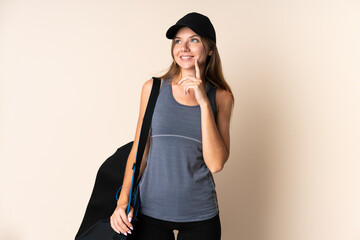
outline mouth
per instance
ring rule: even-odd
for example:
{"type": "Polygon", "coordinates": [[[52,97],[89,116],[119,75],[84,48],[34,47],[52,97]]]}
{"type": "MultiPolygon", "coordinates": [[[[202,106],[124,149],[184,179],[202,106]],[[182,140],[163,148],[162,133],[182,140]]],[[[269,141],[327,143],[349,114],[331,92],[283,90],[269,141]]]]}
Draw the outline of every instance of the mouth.
{"type": "Polygon", "coordinates": [[[180,59],[186,61],[191,59],[195,56],[180,56],[180,59]]]}

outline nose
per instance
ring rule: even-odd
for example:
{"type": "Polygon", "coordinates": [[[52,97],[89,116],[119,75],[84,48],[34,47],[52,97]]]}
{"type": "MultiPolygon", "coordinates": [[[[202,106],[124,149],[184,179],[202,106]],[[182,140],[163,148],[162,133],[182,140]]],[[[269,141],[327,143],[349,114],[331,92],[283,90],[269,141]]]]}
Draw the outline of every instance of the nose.
{"type": "Polygon", "coordinates": [[[184,51],[188,51],[189,49],[189,45],[188,41],[184,41],[181,46],[181,50],[184,51]]]}

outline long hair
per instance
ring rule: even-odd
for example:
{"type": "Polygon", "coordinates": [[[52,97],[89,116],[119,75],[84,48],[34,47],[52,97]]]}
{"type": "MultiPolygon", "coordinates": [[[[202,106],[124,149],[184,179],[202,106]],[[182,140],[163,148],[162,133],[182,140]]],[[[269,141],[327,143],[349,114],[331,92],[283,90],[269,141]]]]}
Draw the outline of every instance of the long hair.
{"type": "MultiPolygon", "coordinates": [[[[230,87],[226,81],[223,75],[222,66],[219,53],[216,44],[211,38],[201,37],[202,42],[206,52],[212,50],[212,54],[207,57],[205,69],[205,73],[203,77],[205,81],[209,81],[215,86],[220,89],[223,89],[231,93],[233,100],[235,100],[230,87]]],[[[175,41],[173,38],[171,48],[171,53],[173,61],[168,70],[165,74],[158,78],[170,78],[180,73],[180,68],[174,59],[173,50],[175,45],[175,41]]]]}

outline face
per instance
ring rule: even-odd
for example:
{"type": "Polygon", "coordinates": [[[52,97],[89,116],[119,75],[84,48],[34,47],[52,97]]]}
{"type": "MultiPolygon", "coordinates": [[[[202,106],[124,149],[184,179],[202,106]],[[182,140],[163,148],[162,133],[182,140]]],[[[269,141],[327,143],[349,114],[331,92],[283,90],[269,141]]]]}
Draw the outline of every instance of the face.
{"type": "Polygon", "coordinates": [[[195,69],[195,60],[198,59],[199,61],[199,66],[201,67],[205,65],[207,57],[212,54],[212,51],[207,51],[201,39],[202,38],[190,29],[190,28],[184,27],[179,29],[174,39],[173,55],[174,59],[179,66],[184,70],[191,69],[195,69]]]}

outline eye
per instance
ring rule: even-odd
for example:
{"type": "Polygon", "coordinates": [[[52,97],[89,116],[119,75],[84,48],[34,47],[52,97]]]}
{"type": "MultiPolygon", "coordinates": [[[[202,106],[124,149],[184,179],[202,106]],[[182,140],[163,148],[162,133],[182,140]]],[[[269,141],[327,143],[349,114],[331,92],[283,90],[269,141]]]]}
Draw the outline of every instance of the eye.
{"type": "Polygon", "coordinates": [[[176,43],[174,44],[178,44],[182,42],[181,41],[177,39],[173,41],[176,43]]]}
{"type": "Polygon", "coordinates": [[[196,38],[192,38],[191,41],[192,42],[198,42],[200,41],[196,38]]]}

